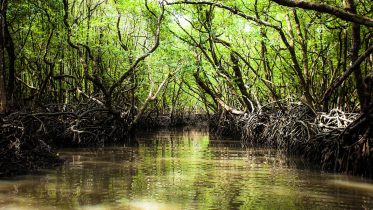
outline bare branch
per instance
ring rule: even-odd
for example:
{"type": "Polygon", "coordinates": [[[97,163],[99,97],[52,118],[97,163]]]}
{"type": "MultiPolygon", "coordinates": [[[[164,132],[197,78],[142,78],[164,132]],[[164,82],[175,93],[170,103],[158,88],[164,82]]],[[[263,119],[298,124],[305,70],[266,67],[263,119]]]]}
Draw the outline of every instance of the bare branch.
{"type": "Polygon", "coordinates": [[[370,27],[373,27],[373,19],[364,16],[360,16],[336,7],[321,3],[316,3],[299,0],[294,1],[292,0],[271,0],[278,4],[289,7],[296,7],[308,10],[311,10],[319,12],[324,13],[330,14],[348,22],[352,22],[356,23],[370,27]]]}
{"type": "Polygon", "coordinates": [[[335,80],[334,80],[332,84],[327,90],[324,94],[322,101],[328,100],[328,99],[336,88],[340,86],[354,71],[368,56],[373,53],[373,45],[372,45],[351,65],[349,69],[345,71],[342,75],[335,80]]]}
{"type": "Polygon", "coordinates": [[[161,9],[161,13],[158,18],[157,21],[157,27],[155,37],[155,42],[152,48],[144,54],[138,57],[124,74],[122,74],[118,81],[113,84],[110,88],[108,92],[109,95],[111,95],[114,90],[119,86],[120,86],[123,81],[129,76],[130,76],[132,72],[136,69],[137,65],[146,58],[157,49],[160,43],[160,35],[161,27],[164,16],[164,7],[163,3],[160,3],[161,9]]]}

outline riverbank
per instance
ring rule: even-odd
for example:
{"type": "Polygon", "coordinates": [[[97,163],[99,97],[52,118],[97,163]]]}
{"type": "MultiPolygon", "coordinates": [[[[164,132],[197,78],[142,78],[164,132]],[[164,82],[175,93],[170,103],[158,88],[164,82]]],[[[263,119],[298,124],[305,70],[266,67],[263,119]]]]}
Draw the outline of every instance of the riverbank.
{"type": "Polygon", "coordinates": [[[3,119],[1,126],[0,124],[1,129],[0,136],[0,154],[1,158],[0,163],[0,177],[13,177],[19,175],[27,174],[41,169],[52,168],[63,164],[64,160],[59,157],[49,143],[50,141],[47,135],[42,135],[41,131],[46,128],[40,127],[37,131],[32,128],[33,123],[29,123],[26,121],[14,121],[10,122],[3,119]]]}
{"type": "Polygon", "coordinates": [[[372,125],[371,114],[347,113],[334,109],[328,113],[320,112],[314,112],[310,107],[299,104],[293,104],[293,105],[281,108],[271,107],[272,108],[264,107],[256,113],[240,115],[235,115],[228,113],[216,115],[210,120],[210,131],[220,135],[234,135],[240,138],[245,146],[264,146],[284,150],[289,153],[287,154],[300,156],[305,159],[320,166],[322,170],[349,174],[358,176],[373,177],[372,165],[373,161],[373,140],[371,131],[372,125]]]}
{"type": "Polygon", "coordinates": [[[372,121],[365,114],[347,113],[334,109],[327,113],[315,112],[307,106],[299,104],[293,104],[284,108],[264,107],[255,113],[236,115],[225,112],[218,115],[214,115],[208,120],[207,116],[199,114],[180,114],[173,118],[168,115],[148,115],[139,120],[138,124],[129,131],[129,125],[114,119],[105,113],[80,111],[81,114],[73,112],[39,113],[13,113],[2,118],[0,137],[0,153],[2,157],[0,164],[0,177],[19,175],[45,168],[49,168],[63,164],[63,160],[54,153],[54,148],[75,147],[102,147],[106,145],[130,141],[130,136],[140,130],[186,126],[206,126],[206,122],[209,121],[210,132],[216,135],[227,136],[234,136],[240,139],[245,147],[267,147],[286,151],[291,155],[296,155],[320,166],[322,170],[344,173],[361,176],[372,177],[373,147],[371,133],[372,121]]]}
{"type": "Polygon", "coordinates": [[[83,110],[75,111],[25,113],[23,112],[15,112],[2,117],[0,128],[0,153],[1,157],[0,164],[0,177],[11,177],[30,173],[42,169],[51,168],[63,164],[64,160],[59,157],[55,151],[55,149],[70,147],[101,147],[112,144],[124,143],[131,144],[131,136],[138,130],[173,127],[188,126],[199,126],[203,124],[207,127],[207,119],[204,115],[188,113],[176,115],[171,118],[170,115],[146,115],[139,120],[138,124],[132,126],[123,119],[116,119],[111,115],[100,110],[83,110]]]}

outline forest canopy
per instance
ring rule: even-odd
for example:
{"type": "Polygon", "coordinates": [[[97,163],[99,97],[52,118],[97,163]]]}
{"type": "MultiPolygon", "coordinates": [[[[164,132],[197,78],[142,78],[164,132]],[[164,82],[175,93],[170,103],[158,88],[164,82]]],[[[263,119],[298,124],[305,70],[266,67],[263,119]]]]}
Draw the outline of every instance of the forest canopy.
{"type": "Polygon", "coordinates": [[[66,0],[45,2],[36,0],[12,1],[3,0],[2,55],[2,110],[16,110],[27,107],[35,108],[48,104],[76,104],[84,100],[94,100],[97,104],[113,112],[126,112],[132,119],[148,99],[162,98],[149,105],[164,112],[176,109],[215,111],[221,108],[251,112],[265,104],[280,100],[291,101],[301,101],[318,110],[326,110],[337,107],[349,111],[357,111],[370,104],[369,78],[372,66],[371,48],[372,24],[372,6],[370,1],[341,1],[329,4],[314,2],[284,0],[262,1],[156,1],[66,0]]]}

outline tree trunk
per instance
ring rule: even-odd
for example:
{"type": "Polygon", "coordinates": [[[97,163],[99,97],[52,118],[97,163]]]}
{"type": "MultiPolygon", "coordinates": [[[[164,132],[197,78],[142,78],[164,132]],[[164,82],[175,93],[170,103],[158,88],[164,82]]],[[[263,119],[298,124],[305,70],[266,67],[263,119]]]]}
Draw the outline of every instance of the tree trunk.
{"type": "Polygon", "coordinates": [[[4,39],[4,46],[6,49],[8,56],[8,65],[9,69],[8,76],[8,87],[7,92],[8,102],[13,100],[14,87],[15,79],[15,61],[16,59],[14,45],[13,40],[10,34],[9,29],[9,24],[7,23],[6,16],[6,9],[5,7],[4,16],[4,39]]]}
{"type": "Polygon", "coordinates": [[[1,11],[0,30],[0,113],[5,113],[7,110],[7,94],[5,86],[5,67],[4,63],[5,35],[5,17],[7,6],[7,0],[0,0],[1,6],[1,11]]]}
{"type": "Polygon", "coordinates": [[[254,110],[253,104],[252,104],[249,93],[248,93],[244,83],[243,78],[239,65],[239,61],[235,54],[233,53],[230,54],[231,58],[231,62],[233,63],[233,69],[235,74],[235,78],[234,80],[240,91],[242,95],[242,99],[244,102],[248,111],[251,112],[254,110]]]}
{"type": "MultiPolygon", "coordinates": [[[[351,63],[355,63],[358,60],[359,56],[359,51],[361,46],[360,31],[360,24],[356,23],[352,23],[352,37],[351,58],[351,63]]],[[[363,111],[367,105],[365,100],[364,93],[365,91],[363,78],[361,70],[360,65],[357,65],[354,70],[354,76],[356,88],[360,104],[361,111],[363,111]]],[[[355,14],[357,13],[356,8],[354,1],[355,0],[346,0],[346,11],[355,14]]]]}

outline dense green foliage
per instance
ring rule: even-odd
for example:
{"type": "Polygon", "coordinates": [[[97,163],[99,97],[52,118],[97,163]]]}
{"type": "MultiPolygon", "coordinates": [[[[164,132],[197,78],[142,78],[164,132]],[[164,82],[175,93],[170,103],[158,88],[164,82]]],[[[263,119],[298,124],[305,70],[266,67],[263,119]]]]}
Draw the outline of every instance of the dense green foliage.
{"type": "MultiPolygon", "coordinates": [[[[38,0],[10,1],[2,0],[8,4],[2,9],[6,16],[2,29],[6,35],[3,42],[2,72],[4,76],[8,110],[13,111],[26,108],[34,110],[51,104],[70,105],[79,108],[78,104],[94,101],[93,106],[101,107],[134,123],[146,112],[154,111],[171,114],[190,111],[196,112],[224,110],[235,113],[258,110],[264,104],[302,101],[317,110],[327,110],[334,108],[350,111],[358,111],[369,105],[371,96],[370,86],[373,58],[365,55],[353,75],[333,86],[338,80],[364,52],[371,53],[372,28],[343,20],[333,15],[297,8],[284,7],[272,1],[240,1],[182,2],[171,1],[69,0],[42,1],[38,0]],[[16,68],[11,68],[13,62],[16,68]]],[[[351,1],[329,2],[331,6],[355,13],[352,8],[356,7],[356,13],[367,19],[372,18],[372,2],[368,0],[351,1]]]]}

